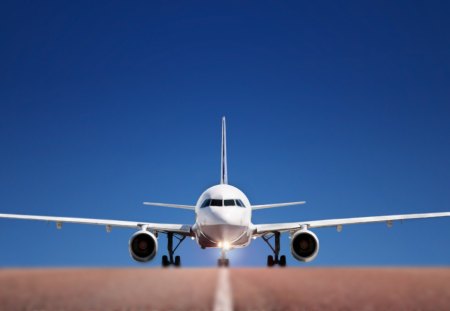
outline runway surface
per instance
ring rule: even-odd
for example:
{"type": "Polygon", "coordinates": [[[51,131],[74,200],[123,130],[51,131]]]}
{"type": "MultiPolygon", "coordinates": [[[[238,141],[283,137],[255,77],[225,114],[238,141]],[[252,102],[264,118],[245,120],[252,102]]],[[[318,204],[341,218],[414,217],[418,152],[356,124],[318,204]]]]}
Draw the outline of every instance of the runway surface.
{"type": "Polygon", "coordinates": [[[331,310],[450,310],[450,268],[323,268],[247,269],[243,268],[231,269],[199,269],[184,268],[180,269],[0,269],[0,310],[152,310],[331,310]]]}

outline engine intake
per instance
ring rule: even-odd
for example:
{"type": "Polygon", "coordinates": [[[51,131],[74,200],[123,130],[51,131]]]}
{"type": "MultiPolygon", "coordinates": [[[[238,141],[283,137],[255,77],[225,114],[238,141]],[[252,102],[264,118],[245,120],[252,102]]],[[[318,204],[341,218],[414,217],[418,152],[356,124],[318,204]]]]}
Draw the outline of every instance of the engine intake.
{"type": "Polygon", "coordinates": [[[293,234],[291,242],[291,252],[294,258],[300,261],[305,262],[309,262],[313,260],[317,256],[319,249],[319,241],[316,235],[312,232],[308,230],[299,230],[293,234]]]}
{"type": "Polygon", "coordinates": [[[147,262],[153,259],[157,253],[158,245],[157,239],[153,233],[143,230],[139,231],[132,235],[129,242],[129,250],[131,255],[133,259],[139,262],[147,262]]]}

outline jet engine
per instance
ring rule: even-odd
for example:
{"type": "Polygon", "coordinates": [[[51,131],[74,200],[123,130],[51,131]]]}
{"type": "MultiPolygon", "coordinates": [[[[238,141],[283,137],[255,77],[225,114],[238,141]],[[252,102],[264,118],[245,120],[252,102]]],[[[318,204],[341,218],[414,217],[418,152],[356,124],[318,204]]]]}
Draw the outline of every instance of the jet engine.
{"type": "Polygon", "coordinates": [[[129,242],[129,250],[131,255],[133,259],[139,262],[147,262],[153,259],[157,253],[158,245],[157,239],[153,233],[143,230],[141,230],[132,235],[129,242]]]}
{"type": "Polygon", "coordinates": [[[305,262],[309,262],[313,260],[317,256],[319,249],[319,241],[316,235],[312,231],[302,229],[296,232],[292,235],[291,242],[291,252],[294,258],[300,261],[305,262]]]}

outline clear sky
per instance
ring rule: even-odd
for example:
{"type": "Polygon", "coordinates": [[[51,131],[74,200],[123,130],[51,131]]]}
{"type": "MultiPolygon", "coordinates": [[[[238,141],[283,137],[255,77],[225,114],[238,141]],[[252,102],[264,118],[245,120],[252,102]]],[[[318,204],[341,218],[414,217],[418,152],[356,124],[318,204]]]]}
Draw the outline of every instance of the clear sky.
{"type": "MultiPolygon", "coordinates": [[[[254,223],[262,223],[392,214],[450,211],[450,4],[445,1],[346,1],[345,5],[336,1],[178,1],[64,1],[3,1],[0,5],[0,212],[148,221],[192,224],[195,216],[190,211],[141,206],[144,200],[193,205],[204,189],[220,181],[220,117],[227,116],[229,182],[242,189],[253,203],[262,204],[306,199],[307,205],[254,212],[254,223]]],[[[390,230],[383,224],[348,226],[339,234],[332,228],[316,229],[321,245],[318,258],[306,266],[363,265],[450,265],[450,218],[396,223],[390,230]]],[[[59,232],[52,223],[0,220],[0,266],[142,266],[133,262],[128,253],[128,240],[133,230],[115,229],[108,235],[103,227],[66,224],[59,232]]],[[[247,248],[230,253],[233,266],[264,266],[270,250],[258,239],[247,248]]],[[[218,250],[202,250],[190,239],[179,248],[184,266],[216,265],[218,250]]],[[[290,256],[289,241],[285,235],[281,243],[289,265],[302,266],[290,256]]],[[[167,244],[162,238],[158,258],[148,266],[158,266],[167,244]]]]}

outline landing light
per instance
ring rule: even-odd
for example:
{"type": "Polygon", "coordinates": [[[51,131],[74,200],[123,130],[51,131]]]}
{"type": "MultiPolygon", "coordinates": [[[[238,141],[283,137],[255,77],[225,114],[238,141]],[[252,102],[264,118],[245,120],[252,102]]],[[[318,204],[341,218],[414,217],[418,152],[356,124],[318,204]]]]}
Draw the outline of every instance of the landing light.
{"type": "Polygon", "coordinates": [[[229,250],[231,245],[230,244],[229,242],[225,241],[223,243],[223,249],[225,250],[229,250]]]}
{"type": "Polygon", "coordinates": [[[225,241],[222,242],[222,241],[218,243],[218,247],[223,249],[224,250],[229,250],[231,246],[231,244],[229,242],[225,241]]]}

